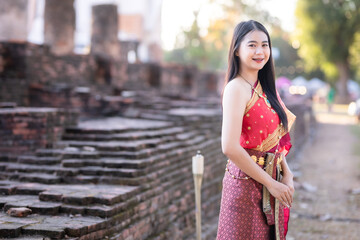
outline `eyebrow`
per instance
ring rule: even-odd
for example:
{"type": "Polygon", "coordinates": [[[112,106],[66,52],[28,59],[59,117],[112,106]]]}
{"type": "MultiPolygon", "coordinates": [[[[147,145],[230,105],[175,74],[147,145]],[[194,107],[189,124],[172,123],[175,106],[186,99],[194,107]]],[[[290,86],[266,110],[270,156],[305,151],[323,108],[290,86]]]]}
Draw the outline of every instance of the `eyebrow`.
{"type": "MultiPolygon", "coordinates": [[[[252,41],[248,41],[248,43],[257,43],[257,41],[251,40],[252,41]]],[[[262,41],[262,43],[268,43],[268,41],[262,41]]]]}

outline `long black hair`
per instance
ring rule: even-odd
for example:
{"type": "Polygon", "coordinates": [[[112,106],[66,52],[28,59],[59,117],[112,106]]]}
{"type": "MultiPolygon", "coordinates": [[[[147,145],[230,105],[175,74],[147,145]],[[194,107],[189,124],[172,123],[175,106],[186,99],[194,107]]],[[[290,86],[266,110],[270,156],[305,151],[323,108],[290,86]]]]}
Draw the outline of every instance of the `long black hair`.
{"type": "Polygon", "coordinates": [[[258,73],[258,78],[263,90],[265,93],[270,103],[273,108],[277,113],[281,122],[286,130],[288,130],[288,120],[286,114],[277,97],[276,89],[275,85],[274,62],[273,64],[271,45],[270,37],[266,29],[262,24],[258,22],[253,20],[240,22],[235,28],[229,51],[228,62],[228,68],[225,80],[225,85],[232,80],[237,77],[240,72],[240,58],[236,54],[245,35],[251,32],[256,30],[264,32],[267,36],[270,50],[270,55],[269,59],[262,69],[258,73]]]}

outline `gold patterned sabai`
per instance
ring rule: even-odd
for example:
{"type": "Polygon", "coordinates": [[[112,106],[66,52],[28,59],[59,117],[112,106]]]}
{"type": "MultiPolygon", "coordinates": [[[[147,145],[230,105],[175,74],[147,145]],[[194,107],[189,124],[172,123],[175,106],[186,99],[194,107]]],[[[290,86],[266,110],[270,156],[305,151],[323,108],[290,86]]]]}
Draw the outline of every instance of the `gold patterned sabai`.
{"type": "MultiPolygon", "coordinates": [[[[259,145],[253,150],[261,151],[265,152],[268,151],[277,145],[280,139],[286,134],[287,134],[287,131],[282,131],[283,127],[281,123],[277,126],[277,127],[272,133],[267,136],[267,138],[262,141],[261,145],[259,145]]],[[[260,98],[259,95],[263,95],[263,91],[261,85],[262,84],[257,84],[257,86],[253,89],[255,90],[257,94],[253,94],[251,98],[246,107],[244,115],[249,117],[249,111],[255,104],[260,98]]],[[[288,130],[290,130],[292,126],[295,121],[296,117],[293,113],[288,110],[284,103],[280,100],[280,103],[284,109],[285,112],[287,116],[288,122],[288,130]]]]}

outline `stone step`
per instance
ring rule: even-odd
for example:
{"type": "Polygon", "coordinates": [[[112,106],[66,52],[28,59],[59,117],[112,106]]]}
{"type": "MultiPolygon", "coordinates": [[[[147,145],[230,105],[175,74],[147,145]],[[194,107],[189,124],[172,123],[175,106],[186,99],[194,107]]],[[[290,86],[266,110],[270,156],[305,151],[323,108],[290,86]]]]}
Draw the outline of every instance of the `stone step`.
{"type": "Polygon", "coordinates": [[[126,151],[99,151],[99,155],[102,157],[109,158],[117,158],[134,159],[134,160],[141,159],[149,157],[158,153],[160,151],[157,149],[145,149],[138,151],[134,152],[126,151]]]}
{"type": "Polygon", "coordinates": [[[3,153],[0,153],[0,162],[16,162],[17,160],[17,156],[7,154],[3,153]]]}
{"type": "MultiPolygon", "coordinates": [[[[13,163],[9,163],[5,165],[3,170],[1,171],[12,172],[17,172],[32,173],[36,172],[38,173],[42,173],[53,174],[54,173],[61,168],[58,164],[57,166],[51,165],[52,166],[44,165],[38,165],[34,163],[32,164],[13,163]]],[[[3,164],[4,163],[0,164],[0,169],[2,169],[3,165],[3,164]]]]}
{"type": "Polygon", "coordinates": [[[16,181],[2,180],[4,181],[0,181],[0,187],[1,191],[0,193],[3,195],[15,195],[13,194],[22,195],[36,195],[36,196],[41,192],[45,191],[48,187],[49,186],[38,183],[24,183],[16,181]]]}
{"type": "MultiPolygon", "coordinates": [[[[51,190],[40,193],[40,199],[49,201],[50,200],[52,201],[61,199],[61,201],[70,204],[77,204],[81,205],[82,204],[87,205],[93,203],[106,203],[104,200],[103,200],[99,202],[91,202],[92,197],[94,191],[91,191],[91,195],[90,196],[86,195],[86,192],[81,193],[78,189],[74,189],[70,186],[69,186],[71,193],[75,192],[75,193],[69,196],[63,196],[63,194],[60,194],[51,190]],[[73,196],[76,195],[77,193],[77,196],[73,196]]],[[[173,180],[180,177],[184,177],[184,175],[181,171],[179,172],[169,171],[170,173],[169,177],[165,180],[173,180]]],[[[98,212],[104,211],[101,215],[108,216],[113,210],[108,208],[102,209],[97,207],[99,206],[94,206],[94,207],[93,211],[98,212]]],[[[179,165],[175,165],[172,167],[176,168],[179,168],[179,165]]],[[[106,192],[113,191],[113,189],[111,189],[106,191],[106,192]]],[[[57,188],[56,184],[54,187],[57,188]]],[[[108,202],[108,203],[112,203],[113,202],[108,202]]],[[[164,177],[165,175],[161,176],[164,177]]]]}
{"type": "MultiPolygon", "coordinates": [[[[42,201],[57,202],[61,202],[65,204],[73,204],[77,205],[82,204],[100,204],[111,205],[122,202],[141,192],[141,188],[137,186],[125,186],[103,185],[68,185],[60,184],[56,185],[36,183],[24,183],[16,181],[0,181],[1,186],[13,189],[11,195],[0,195],[0,199],[10,202],[13,201],[24,200],[28,198],[34,199],[38,199],[42,201]],[[23,193],[36,192],[35,196],[21,194],[23,193]]],[[[2,207],[1,203],[0,207],[2,207]]]]}
{"type": "Polygon", "coordinates": [[[204,140],[204,136],[200,135],[192,138],[187,141],[174,141],[167,143],[162,144],[157,146],[156,148],[144,149],[135,152],[123,151],[99,151],[99,155],[102,157],[109,158],[116,158],[137,159],[142,159],[151,157],[159,154],[168,152],[174,150],[179,149],[179,150],[187,146],[190,146],[195,145],[199,143],[204,140]]]}
{"type": "MultiPolygon", "coordinates": [[[[123,198],[121,202],[111,205],[114,201],[107,202],[102,199],[102,205],[98,204],[93,204],[94,202],[85,194],[79,194],[76,196],[62,196],[56,192],[50,190],[40,194],[40,199],[46,200],[59,201],[65,202],[68,204],[62,204],[59,211],[62,213],[71,214],[80,214],[84,216],[98,216],[106,218],[107,217],[111,217],[117,214],[121,213],[126,214],[124,213],[130,211],[128,206],[136,204],[141,204],[138,198],[134,197],[133,198],[129,195],[123,198]]],[[[175,175],[171,173],[171,181],[165,182],[168,186],[172,186],[171,182],[184,180],[184,175],[182,174],[175,175]]],[[[161,189],[158,190],[160,191],[151,193],[153,195],[157,195],[161,193],[161,189]]],[[[150,195],[146,193],[146,197],[142,197],[144,202],[150,195]]],[[[178,192],[174,197],[180,197],[178,192]]],[[[191,175],[188,180],[188,181],[192,181],[191,175]]],[[[138,195],[139,197],[142,195],[138,195]]]]}
{"type": "MultiPolygon", "coordinates": [[[[26,207],[31,209],[33,213],[45,215],[54,215],[59,213],[71,215],[94,216],[105,218],[107,218],[122,212],[131,211],[128,206],[137,204],[138,200],[130,195],[127,195],[120,198],[112,198],[107,195],[106,197],[102,196],[97,196],[97,198],[92,197],[89,195],[78,193],[77,196],[64,196],[56,192],[52,192],[51,191],[46,191],[40,195],[40,198],[44,198],[46,200],[62,200],[59,202],[40,201],[37,196],[15,195],[0,197],[0,207],[5,211],[12,207],[26,207]],[[102,204],[92,204],[98,202],[102,204]],[[74,203],[79,205],[69,205],[74,203]],[[122,202],[118,203],[120,199],[122,202]]],[[[132,196],[134,196],[133,192],[132,196]]]]}
{"type": "Polygon", "coordinates": [[[164,121],[175,120],[170,117],[170,116],[166,114],[162,111],[145,112],[150,110],[146,110],[141,112],[140,113],[138,117],[145,119],[154,120],[164,121]]]}
{"type": "MultiPolygon", "coordinates": [[[[101,166],[91,166],[77,165],[76,168],[71,166],[65,167],[51,167],[34,165],[34,166],[9,165],[9,170],[6,174],[10,179],[24,181],[29,181],[54,184],[61,183],[97,183],[116,184],[137,185],[146,179],[152,179],[141,177],[161,169],[164,171],[170,171],[166,166],[174,157],[176,158],[180,147],[183,151],[187,151],[185,146],[181,146],[181,143],[170,143],[166,145],[162,145],[167,152],[157,155],[153,154],[151,158],[145,159],[142,162],[147,168],[143,171],[136,168],[116,168],[118,165],[112,168],[101,166]],[[170,151],[167,149],[173,149],[170,151]]],[[[199,136],[192,139],[192,144],[196,144],[204,139],[200,136],[199,136]]],[[[115,159],[107,159],[108,162],[104,161],[104,165],[110,161],[111,165],[118,164],[115,159]]],[[[132,161],[140,162],[137,160],[126,160],[126,164],[128,164],[132,161]]],[[[101,159],[93,159],[90,161],[94,162],[97,160],[102,163],[101,159]]],[[[74,162],[69,161],[74,165],[74,162]]],[[[191,149],[192,145],[188,148],[191,149]]]]}
{"type": "MultiPolygon", "coordinates": [[[[73,176],[79,173],[79,169],[61,167],[60,165],[50,166],[46,165],[26,164],[12,163],[14,164],[7,164],[4,170],[3,171],[7,173],[13,173],[18,174],[19,178],[20,178],[22,173],[37,174],[41,174],[39,175],[40,177],[42,173],[43,174],[66,177],[64,176],[73,176]]],[[[1,165],[0,163],[0,167],[1,169],[1,165]]],[[[13,175],[14,179],[15,175],[13,175]]]]}
{"type": "Polygon", "coordinates": [[[166,136],[172,136],[176,134],[180,133],[184,131],[184,128],[180,127],[173,127],[171,128],[167,128],[159,130],[149,130],[129,132],[114,134],[102,134],[80,133],[65,133],[62,138],[64,140],[71,140],[104,141],[113,141],[130,140],[134,140],[149,139],[161,137],[166,136]]]}
{"type": "Polygon", "coordinates": [[[58,157],[62,159],[73,158],[85,159],[90,158],[99,158],[99,156],[98,152],[94,151],[90,151],[78,149],[68,149],[70,150],[62,149],[40,149],[36,150],[36,156],[41,157],[58,157]]]}
{"type": "MultiPolygon", "coordinates": [[[[145,181],[148,181],[156,178],[158,170],[161,169],[161,172],[172,171],[176,172],[177,166],[169,162],[180,163],[179,161],[185,162],[192,157],[190,156],[177,156],[179,151],[175,149],[171,152],[166,153],[159,155],[157,155],[142,161],[147,163],[147,167],[144,171],[128,168],[108,168],[100,166],[77,166],[77,168],[69,167],[62,167],[52,168],[52,172],[55,170],[54,174],[49,174],[41,173],[46,166],[41,166],[37,169],[38,166],[20,166],[20,169],[27,169],[40,172],[39,174],[33,173],[26,173],[17,172],[12,174],[9,170],[7,173],[10,179],[24,181],[32,181],[42,183],[48,183],[52,184],[61,183],[96,183],[115,184],[138,185],[145,181]]],[[[189,150],[183,149],[183,151],[191,151],[191,146],[187,149],[189,150]]],[[[107,159],[110,161],[116,162],[116,160],[107,159]]],[[[138,161],[136,160],[127,160],[127,162],[132,161],[138,161]]],[[[210,148],[206,151],[210,154],[210,148]]]]}
{"type": "MultiPolygon", "coordinates": [[[[86,193],[79,197],[66,197],[72,201],[68,204],[64,204],[60,208],[60,212],[69,214],[71,210],[76,214],[90,215],[97,214],[104,217],[115,216],[116,212],[119,211],[123,214],[118,216],[125,216],[120,218],[118,217],[115,218],[107,225],[115,227],[114,221],[121,222],[123,227],[118,226],[120,232],[129,227],[125,224],[136,224],[136,226],[140,226],[139,219],[147,219],[156,214],[156,219],[166,219],[171,221],[175,221],[177,217],[176,212],[180,211],[184,207],[184,203],[189,202],[182,197],[186,195],[186,199],[194,194],[188,189],[184,189],[180,191],[174,186],[176,182],[181,182],[186,185],[191,185],[192,182],[191,173],[187,170],[188,176],[184,175],[180,170],[176,177],[172,169],[166,178],[162,178],[160,182],[164,183],[158,188],[158,190],[149,194],[145,194],[138,195],[143,202],[138,203],[138,205],[133,208],[125,208],[124,205],[118,204],[116,210],[114,206],[91,205],[88,201],[86,193]],[[157,195],[166,192],[171,198],[173,202],[169,207],[173,210],[169,212],[173,217],[167,215],[169,211],[159,211],[153,207],[158,204],[163,205],[161,201],[163,197],[157,195]],[[80,206],[76,207],[70,204],[76,204],[80,206]],[[82,205],[86,205],[86,208],[81,208],[82,205]],[[158,196],[154,198],[151,198],[150,196],[158,196]],[[155,201],[155,205],[151,204],[155,201]]],[[[59,194],[52,194],[54,198],[59,198],[59,194]]],[[[51,232],[51,236],[56,238],[55,232],[51,232]]],[[[180,169],[177,164],[172,167],[180,169]]],[[[165,228],[169,224],[168,222],[164,224],[165,228]]],[[[72,189],[77,193],[76,189],[72,189]]],[[[48,199],[53,201],[53,198],[48,199]]],[[[109,193],[109,190],[105,191],[109,193]]]]}
{"type": "Polygon", "coordinates": [[[61,203],[40,201],[38,197],[39,196],[25,195],[9,195],[7,196],[0,196],[0,208],[2,208],[4,212],[11,208],[15,208],[24,207],[28,208],[32,210],[32,214],[53,215],[55,215],[59,213],[59,208],[60,210],[61,203]]]}
{"type": "Polygon", "coordinates": [[[63,159],[61,163],[62,167],[73,168],[77,168],[87,166],[98,166],[110,168],[131,168],[135,169],[139,168],[143,168],[149,165],[150,164],[148,160],[146,159],[136,160],[132,159],[130,160],[124,159],[100,158],[98,159],[63,159]]]}
{"type": "Polygon", "coordinates": [[[127,178],[123,177],[105,176],[89,176],[78,174],[80,175],[69,177],[63,178],[63,183],[66,184],[108,184],[117,185],[134,186],[138,186],[142,184],[143,182],[147,180],[147,178],[145,177],[127,178]]]}
{"type": "MultiPolygon", "coordinates": [[[[104,128],[98,127],[91,127],[93,126],[88,127],[78,126],[68,127],[66,128],[64,133],[66,134],[70,133],[71,134],[102,134],[106,135],[117,134],[132,132],[142,131],[159,130],[165,129],[169,127],[171,127],[170,123],[169,125],[167,125],[156,127],[141,127],[140,125],[137,127],[131,127],[115,128],[117,127],[112,128],[109,126],[105,126],[104,128]]],[[[145,120],[147,119],[143,119],[141,120],[145,120]]],[[[139,119],[134,119],[137,120],[139,119]]]]}
{"type": "MultiPolygon", "coordinates": [[[[159,152],[167,152],[160,155],[153,154],[151,158],[140,160],[123,160],[119,162],[115,159],[107,159],[103,161],[100,159],[83,160],[83,159],[64,160],[64,167],[56,166],[36,165],[36,157],[27,158],[23,158],[24,161],[30,159],[30,164],[0,164],[0,168],[8,172],[41,173],[47,173],[38,175],[30,174],[12,174],[10,179],[32,179],[32,181],[45,183],[50,180],[53,183],[66,182],[58,176],[64,177],[78,175],[91,176],[97,176],[102,175],[106,176],[123,177],[123,178],[130,177],[138,177],[145,174],[145,172],[135,170],[139,167],[135,164],[141,164],[144,166],[151,166],[155,170],[159,167],[154,161],[154,159],[158,159],[159,161],[166,160],[166,154],[168,158],[172,155],[168,155],[173,149],[184,148],[181,142],[177,142],[173,143],[165,144],[159,146],[159,152]],[[86,165],[90,162],[90,166],[86,165]]],[[[96,178],[88,178],[89,182],[97,182],[96,178]]],[[[193,141],[202,141],[201,136],[198,139],[194,138],[193,141]]]]}
{"type": "Polygon", "coordinates": [[[74,185],[70,186],[67,186],[67,188],[62,188],[56,185],[55,188],[51,188],[39,194],[39,199],[45,201],[60,201],[65,204],[79,205],[80,206],[94,204],[113,205],[124,201],[138,193],[141,189],[140,187],[126,186],[100,185],[74,185]]]}
{"type": "Polygon", "coordinates": [[[17,158],[17,162],[20,163],[28,164],[43,165],[53,165],[60,164],[61,162],[61,157],[59,156],[34,156],[28,155],[30,156],[20,156],[17,158]]]}
{"type": "Polygon", "coordinates": [[[26,173],[12,172],[8,172],[2,173],[6,178],[13,181],[30,182],[40,183],[47,184],[93,184],[118,184],[123,185],[138,186],[148,178],[142,176],[136,177],[133,175],[137,175],[136,171],[112,171],[103,170],[103,172],[112,173],[107,175],[89,175],[95,172],[88,169],[84,174],[76,174],[73,172],[69,174],[66,170],[60,174],[67,175],[65,176],[42,173],[26,173]]]}
{"type": "Polygon", "coordinates": [[[42,183],[53,184],[57,184],[62,182],[62,178],[53,174],[39,173],[25,173],[11,172],[7,172],[7,178],[10,180],[15,180],[23,182],[33,182],[42,183]]]}
{"type": "Polygon", "coordinates": [[[105,220],[99,217],[88,217],[76,216],[72,217],[66,216],[55,216],[31,215],[25,218],[17,218],[8,216],[4,213],[0,213],[0,236],[7,238],[11,238],[20,237],[24,239],[30,239],[35,238],[36,240],[38,235],[42,236],[41,240],[46,238],[55,239],[61,239],[75,237],[79,237],[88,234],[93,233],[105,228],[106,224],[105,220]]]}
{"type": "MultiPolygon", "coordinates": [[[[48,238],[44,238],[43,236],[37,235],[30,236],[28,235],[21,235],[20,237],[16,237],[16,238],[11,237],[12,240],[39,240],[50,239],[48,238]]],[[[21,228],[18,228],[19,232],[21,232],[21,228]]],[[[8,236],[6,235],[8,234],[4,233],[4,236],[8,236]]],[[[6,231],[6,229],[4,230],[6,231]]],[[[12,228],[11,230],[13,230],[12,228]]]]}
{"type": "Polygon", "coordinates": [[[183,132],[179,133],[174,136],[170,136],[153,139],[134,140],[128,141],[111,141],[107,142],[93,141],[75,141],[71,140],[58,142],[63,144],[72,147],[80,148],[84,146],[88,146],[93,147],[101,152],[109,151],[107,152],[114,151],[112,152],[119,151],[124,151],[130,152],[139,151],[143,149],[148,149],[157,148],[162,149],[167,147],[161,146],[165,143],[176,142],[183,142],[186,140],[190,140],[201,134],[197,131],[193,130],[194,131],[183,132]]]}
{"type": "Polygon", "coordinates": [[[62,204],[60,208],[60,212],[64,214],[69,215],[93,216],[98,217],[104,218],[108,218],[113,216],[119,212],[124,211],[124,206],[120,211],[117,207],[117,205],[124,205],[122,202],[121,204],[117,204],[113,206],[102,205],[98,204],[93,205],[89,204],[90,205],[79,206],[66,204],[62,204]]]}
{"type": "Polygon", "coordinates": [[[106,142],[84,141],[72,141],[68,140],[64,141],[60,141],[59,144],[63,144],[72,147],[80,148],[84,146],[87,146],[92,147],[99,151],[138,151],[144,149],[150,148],[154,148],[158,145],[162,144],[162,143],[171,141],[174,139],[170,137],[162,137],[164,138],[148,139],[143,140],[121,141],[110,141],[106,142]]]}
{"type": "MultiPolygon", "coordinates": [[[[202,115],[194,114],[188,114],[185,112],[189,110],[184,109],[184,113],[179,112],[175,112],[181,110],[174,109],[177,111],[165,111],[149,109],[145,109],[143,110],[137,114],[137,117],[150,120],[167,121],[182,123],[187,123],[187,125],[196,124],[196,123],[212,121],[213,122],[217,121],[215,122],[221,121],[221,115],[219,116],[214,116],[210,117],[202,115]]],[[[196,109],[197,112],[200,109],[196,109]]],[[[204,112],[207,109],[203,109],[204,112]]]]}
{"type": "Polygon", "coordinates": [[[101,118],[79,122],[78,126],[70,127],[65,129],[65,133],[77,133],[108,134],[112,134],[129,132],[142,131],[156,130],[160,130],[172,127],[174,123],[163,121],[152,121],[144,119],[135,118],[113,117],[109,117],[105,118],[101,118]]]}
{"type": "MultiPolygon", "coordinates": [[[[136,221],[139,217],[141,212],[141,218],[148,217],[154,214],[155,211],[157,211],[156,205],[161,203],[163,197],[159,195],[165,192],[165,188],[159,187],[155,190],[148,191],[134,197],[127,201],[127,203],[122,203],[109,207],[105,206],[97,206],[83,207],[86,209],[74,209],[74,206],[72,204],[68,209],[66,205],[64,210],[69,211],[80,212],[83,214],[95,214],[100,215],[104,217],[108,217],[117,216],[114,220],[109,219],[108,226],[114,226],[113,221],[120,221],[123,223],[120,229],[121,230],[127,227],[125,222],[131,223],[136,221]],[[131,204],[132,208],[128,208],[131,204]],[[138,202],[140,198],[141,202],[138,202]]],[[[162,215],[166,214],[166,211],[160,211],[162,215]]],[[[183,201],[182,204],[179,199],[177,204],[183,205],[183,201]]],[[[169,192],[169,196],[172,195],[173,190],[169,192]]],[[[171,182],[166,184],[169,186],[172,186],[171,182]]],[[[179,192],[175,195],[178,196],[179,192]]],[[[165,199],[169,199],[168,197],[165,199]]]]}
{"type": "Polygon", "coordinates": [[[45,202],[38,200],[30,200],[18,201],[13,203],[5,204],[4,209],[5,213],[8,209],[12,208],[25,207],[31,209],[32,213],[32,214],[49,215],[58,215],[60,212],[61,203],[57,203],[45,202]]]}
{"type": "MultiPolygon", "coordinates": [[[[116,177],[129,178],[138,177],[144,175],[144,172],[140,170],[135,169],[117,168],[106,168],[94,166],[89,166],[85,167],[82,167],[77,169],[78,173],[87,176],[87,175],[92,176],[111,176],[116,177]]],[[[63,171],[66,171],[66,168],[64,168],[63,171]]]]}
{"type": "Polygon", "coordinates": [[[154,151],[160,152],[170,150],[171,148],[180,147],[188,140],[192,141],[192,139],[199,135],[197,131],[192,131],[190,132],[185,132],[177,134],[175,138],[169,137],[164,137],[160,140],[161,139],[157,139],[137,140],[129,142],[116,141],[103,143],[104,142],[84,141],[61,141],[65,144],[75,147],[80,148],[85,145],[96,148],[99,154],[103,157],[120,157],[132,159],[137,159],[142,158],[148,156],[150,150],[153,155],[157,153],[154,151]],[[171,144],[171,142],[180,142],[177,144],[175,143],[171,144]],[[130,153],[136,151],[136,153],[130,153]],[[182,142],[182,144],[179,143],[182,142]]]}
{"type": "Polygon", "coordinates": [[[127,212],[130,210],[130,206],[133,206],[139,204],[139,202],[136,197],[132,197],[127,199],[122,202],[113,204],[114,205],[96,204],[79,205],[65,204],[63,203],[60,208],[60,212],[69,215],[79,215],[79,214],[83,216],[96,216],[104,218],[108,218],[118,214],[123,213],[122,214],[127,212]]]}

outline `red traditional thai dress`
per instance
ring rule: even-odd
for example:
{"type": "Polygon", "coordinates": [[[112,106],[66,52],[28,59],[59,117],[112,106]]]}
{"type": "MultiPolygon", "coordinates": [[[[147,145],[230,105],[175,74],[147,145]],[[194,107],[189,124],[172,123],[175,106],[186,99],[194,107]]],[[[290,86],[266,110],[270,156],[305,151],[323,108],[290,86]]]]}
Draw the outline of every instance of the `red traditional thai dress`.
{"type": "MultiPolygon", "coordinates": [[[[251,178],[247,179],[234,179],[231,175],[241,178],[247,177],[246,173],[242,171],[230,160],[227,167],[229,171],[226,171],[224,176],[218,228],[217,240],[262,240],[275,239],[275,234],[274,225],[268,225],[267,220],[262,208],[262,201],[263,185],[251,178]]],[[[243,148],[266,152],[275,152],[276,148],[286,156],[291,147],[290,138],[289,133],[284,131],[280,124],[279,118],[276,112],[266,103],[265,99],[260,97],[254,91],[252,96],[246,107],[243,119],[242,131],[240,140],[240,144],[243,148]]],[[[289,214],[289,209],[285,208],[280,204],[279,215],[279,223],[280,240],[285,239],[289,214]]],[[[290,129],[295,120],[295,115],[288,110],[278,95],[280,103],[284,109],[288,119],[288,129],[290,129]]],[[[260,95],[265,97],[260,84],[257,84],[255,89],[260,95]]]]}

